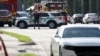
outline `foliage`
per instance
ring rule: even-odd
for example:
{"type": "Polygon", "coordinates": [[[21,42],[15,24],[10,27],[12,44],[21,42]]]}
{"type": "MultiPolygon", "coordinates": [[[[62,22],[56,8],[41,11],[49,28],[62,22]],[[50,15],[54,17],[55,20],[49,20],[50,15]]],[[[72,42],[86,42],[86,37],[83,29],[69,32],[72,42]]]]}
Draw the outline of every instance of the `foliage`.
{"type": "Polygon", "coordinates": [[[18,56],[37,56],[35,54],[31,53],[27,53],[23,54],[19,54],[18,56]]]}
{"type": "MultiPolygon", "coordinates": [[[[96,14],[97,11],[98,10],[99,15],[100,13],[100,0],[83,0],[85,2],[82,2],[82,0],[68,0],[67,1],[68,5],[69,14],[77,13],[81,13],[83,9],[83,13],[88,13],[89,11],[89,1],[91,1],[91,6],[90,4],[91,8],[91,12],[95,12],[96,14]],[[84,3],[83,6],[82,8],[82,4],[80,3],[84,3]],[[97,9],[97,5],[98,3],[98,9],[97,9]],[[76,1],[74,2],[72,1],[76,1]],[[73,4],[75,3],[75,5],[73,4]],[[99,2],[97,2],[97,1],[98,1],[99,2]]],[[[25,8],[27,8],[31,6],[32,5],[37,2],[41,2],[43,0],[24,0],[26,5],[25,4],[25,8]]],[[[54,1],[59,1],[63,2],[67,0],[64,0],[51,0],[54,1]]]]}
{"type": "Polygon", "coordinates": [[[7,32],[7,31],[0,30],[0,32],[3,32],[1,33],[6,34],[10,36],[15,37],[21,42],[28,42],[32,41],[30,38],[30,37],[23,35],[11,32],[7,32]]]}

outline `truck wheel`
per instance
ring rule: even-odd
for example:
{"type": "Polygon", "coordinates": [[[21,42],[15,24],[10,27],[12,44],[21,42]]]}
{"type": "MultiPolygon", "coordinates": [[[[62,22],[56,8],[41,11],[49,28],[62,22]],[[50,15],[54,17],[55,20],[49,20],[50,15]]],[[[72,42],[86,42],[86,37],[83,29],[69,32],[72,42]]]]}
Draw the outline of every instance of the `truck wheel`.
{"type": "Polygon", "coordinates": [[[27,24],[24,22],[22,21],[18,23],[18,27],[22,29],[27,28],[27,24]]]}
{"type": "Polygon", "coordinates": [[[4,27],[4,24],[0,24],[0,27],[4,27]]]}
{"type": "Polygon", "coordinates": [[[48,25],[50,29],[57,28],[57,23],[52,21],[48,23],[48,25]]]}
{"type": "Polygon", "coordinates": [[[12,27],[12,23],[8,23],[8,26],[11,27],[12,27]]]}

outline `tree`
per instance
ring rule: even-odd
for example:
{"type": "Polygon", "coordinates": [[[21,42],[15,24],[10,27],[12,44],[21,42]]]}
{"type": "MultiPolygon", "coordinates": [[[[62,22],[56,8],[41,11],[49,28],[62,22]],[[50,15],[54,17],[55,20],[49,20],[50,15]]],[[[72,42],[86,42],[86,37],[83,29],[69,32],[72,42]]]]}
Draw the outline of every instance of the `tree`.
{"type": "Polygon", "coordinates": [[[27,8],[31,6],[33,2],[31,1],[33,0],[26,0],[26,6],[27,8]]]}

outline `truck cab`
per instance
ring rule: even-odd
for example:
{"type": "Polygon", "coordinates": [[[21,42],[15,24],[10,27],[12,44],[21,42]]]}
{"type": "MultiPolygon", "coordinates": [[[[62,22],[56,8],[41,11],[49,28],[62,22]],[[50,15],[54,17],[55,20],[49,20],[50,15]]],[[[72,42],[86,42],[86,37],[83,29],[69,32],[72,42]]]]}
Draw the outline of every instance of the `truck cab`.
{"type": "Polygon", "coordinates": [[[9,27],[13,26],[12,25],[13,20],[11,15],[9,11],[7,10],[0,10],[0,26],[3,27],[5,25],[3,24],[8,24],[9,27]]]}

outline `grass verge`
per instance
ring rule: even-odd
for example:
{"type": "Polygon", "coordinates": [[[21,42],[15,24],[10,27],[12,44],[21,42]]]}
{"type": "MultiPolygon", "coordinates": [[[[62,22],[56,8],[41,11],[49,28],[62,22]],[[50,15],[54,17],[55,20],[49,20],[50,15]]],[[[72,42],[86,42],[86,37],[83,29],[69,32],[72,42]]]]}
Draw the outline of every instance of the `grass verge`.
{"type": "Polygon", "coordinates": [[[27,53],[23,54],[19,54],[18,56],[37,56],[35,54],[31,53],[27,53]]]}
{"type": "Polygon", "coordinates": [[[6,34],[10,36],[15,37],[21,42],[28,42],[32,41],[30,38],[30,37],[23,35],[11,32],[7,32],[7,31],[0,30],[0,33],[6,34]]]}

